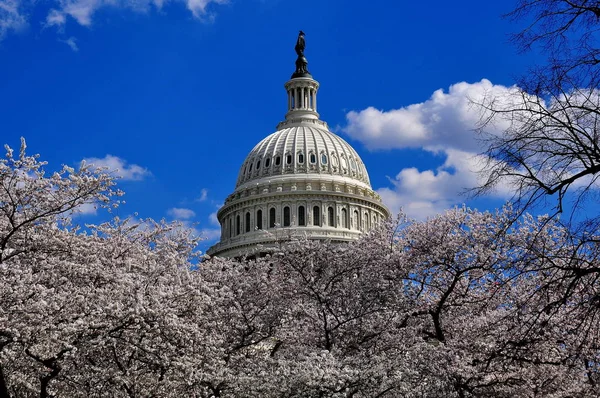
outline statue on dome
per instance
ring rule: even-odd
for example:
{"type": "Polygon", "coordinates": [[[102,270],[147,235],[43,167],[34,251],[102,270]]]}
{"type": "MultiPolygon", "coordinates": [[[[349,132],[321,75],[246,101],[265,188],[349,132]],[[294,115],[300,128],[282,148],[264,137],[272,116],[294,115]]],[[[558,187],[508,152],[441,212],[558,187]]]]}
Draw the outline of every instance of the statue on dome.
{"type": "Polygon", "coordinates": [[[305,45],[304,31],[300,30],[295,48],[296,54],[297,52],[298,57],[296,61],[296,70],[292,77],[292,78],[299,77],[312,77],[308,71],[307,67],[308,61],[304,55],[305,45]]]}
{"type": "Polygon", "coordinates": [[[304,35],[305,37],[304,31],[300,30],[295,48],[296,54],[300,57],[304,57],[305,41],[304,35]]]}

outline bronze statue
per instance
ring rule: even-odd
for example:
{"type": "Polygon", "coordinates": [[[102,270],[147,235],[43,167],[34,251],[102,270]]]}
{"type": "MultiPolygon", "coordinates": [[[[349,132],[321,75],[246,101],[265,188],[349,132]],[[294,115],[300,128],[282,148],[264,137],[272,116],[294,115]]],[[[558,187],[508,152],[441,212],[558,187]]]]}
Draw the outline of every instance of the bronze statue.
{"type": "Polygon", "coordinates": [[[292,77],[292,78],[299,77],[312,77],[309,72],[307,68],[308,61],[304,55],[305,43],[304,32],[300,30],[295,48],[295,50],[298,56],[296,62],[296,70],[292,77]]]}
{"type": "Polygon", "coordinates": [[[300,30],[295,48],[296,53],[299,57],[303,57],[304,55],[305,44],[304,31],[300,30]]]}

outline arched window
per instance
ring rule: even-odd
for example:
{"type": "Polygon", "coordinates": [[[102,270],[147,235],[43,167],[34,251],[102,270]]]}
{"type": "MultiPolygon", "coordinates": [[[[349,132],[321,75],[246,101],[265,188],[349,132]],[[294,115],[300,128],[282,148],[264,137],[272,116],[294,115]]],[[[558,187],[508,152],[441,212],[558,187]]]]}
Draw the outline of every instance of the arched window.
{"type": "Polygon", "coordinates": [[[344,207],[341,212],[341,220],[342,228],[348,228],[348,216],[347,211],[344,207]]]}
{"type": "Polygon", "coordinates": [[[370,230],[370,219],[368,213],[365,213],[364,216],[364,225],[366,231],[370,230]]]}
{"type": "Polygon", "coordinates": [[[341,157],[341,165],[343,168],[347,168],[348,167],[346,158],[345,157],[341,157]]]}
{"type": "Polygon", "coordinates": [[[359,212],[356,210],[354,211],[353,222],[353,228],[355,229],[359,229],[360,220],[359,216],[359,212]]]}
{"type": "Polygon", "coordinates": [[[278,166],[281,164],[281,156],[277,155],[275,159],[275,165],[278,166]]]}
{"type": "Polygon", "coordinates": [[[257,171],[258,170],[260,169],[261,162],[259,159],[256,166],[257,171]]]}
{"type": "Polygon", "coordinates": [[[250,220],[250,214],[248,211],[245,216],[245,232],[250,232],[251,225],[250,220]]]}
{"type": "Polygon", "coordinates": [[[286,164],[290,165],[292,162],[292,156],[291,154],[287,154],[286,157],[286,164]]]}
{"type": "Polygon", "coordinates": [[[334,227],[335,226],[334,211],[333,207],[328,207],[328,225],[332,227],[334,227]]]}
{"type": "Polygon", "coordinates": [[[327,156],[325,153],[322,153],[321,156],[321,164],[326,165],[328,161],[327,156]]]}
{"type": "Polygon", "coordinates": [[[332,165],[335,167],[339,166],[338,165],[338,160],[336,156],[334,155],[331,156],[332,165]]]}
{"type": "Polygon", "coordinates": [[[236,235],[239,235],[241,232],[241,226],[240,217],[238,214],[236,217],[236,235]]]}
{"type": "Polygon", "coordinates": [[[356,163],[354,159],[352,157],[350,160],[351,168],[354,170],[356,170],[356,163]]]}
{"type": "Polygon", "coordinates": [[[269,228],[274,228],[276,223],[276,210],[275,208],[271,208],[269,212],[269,228]]]}
{"type": "Polygon", "coordinates": [[[269,158],[268,157],[265,161],[265,166],[267,169],[270,165],[270,163],[271,159],[269,158]]]}
{"type": "Polygon", "coordinates": [[[310,153],[310,162],[311,164],[315,164],[317,160],[316,157],[317,156],[313,153],[310,153]]]}
{"type": "Polygon", "coordinates": [[[305,207],[303,206],[299,206],[298,209],[298,225],[301,226],[306,226],[305,207]]]}
{"type": "Polygon", "coordinates": [[[320,210],[319,206],[314,206],[313,209],[313,225],[316,226],[320,226],[320,210]]]}
{"type": "Polygon", "coordinates": [[[249,174],[253,173],[252,172],[252,170],[253,164],[250,164],[249,169],[249,174]]]}
{"type": "Polygon", "coordinates": [[[263,226],[262,225],[262,210],[259,209],[256,214],[256,223],[255,221],[256,227],[257,229],[262,230],[263,226]]]}
{"type": "Polygon", "coordinates": [[[290,226],[291,223],[290,208],[286,206],[283,210],[283,226],[286,227],[290,226]]]}
{"type": "Polygon", "coordinates": [[[304,155],[303,153],[299,153],[298,156],[298,162],[299,164],[303,164],[304,162],[304,155]]]}

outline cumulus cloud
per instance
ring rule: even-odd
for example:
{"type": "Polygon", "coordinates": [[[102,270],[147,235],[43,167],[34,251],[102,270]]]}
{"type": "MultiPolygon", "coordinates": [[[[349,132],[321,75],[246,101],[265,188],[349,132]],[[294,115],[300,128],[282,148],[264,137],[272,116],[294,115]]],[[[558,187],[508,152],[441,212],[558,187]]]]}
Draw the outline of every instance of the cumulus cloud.
{"type": "MultiPolygon", "coordinates": [[[[45,27],[55,27],[62,31],[69,18],[83,26],[92,26],[94,14],[102,8],[127,9],[142,13],[149,12],[152,8],[161,9],[167,0],[50,0],[50,9],[45,18],[45,27]]],[[[8,31],[16,31],[28,25],[26,16],[31,14],[30,8],[42,3],[36,2],[27,2],[23,0],[0,0],[0,41],[8,31]]],[[[184,4],[194,17],[200,20],[210,21],[214,19],[211,5],[225,4],[229,0],[171,0],[175,2],[184,4]]]]}
{"type": "Polygon", "coordinates": [[[123,180],[136,181],[142,180],[146,177],[152,175],[147,169],[135,164],[129,164],[123,159],[109,154],[102,158],[85,158],[84,162],[91,164],[99,168],[106,168],[117,176],[123,180]]]}
{"type": "MultiPolygon", "coordinates": [[[[427,101],[388,111],[384,111],[369,107],[361,111],[349,111],[346,116],[347,124],[342,130],[351,137],[360,141],[370,150],[384,149],[421,148],[430,151],[442,151],[449,147],[470,152],[479,152],[480,144],[476,138],[474,130],[481,118],[486,116],[474,103],[488,102],[492,99],[513,99],[518,88],[492,84],[487,78],[475,83],[460,82],[452,85],[446,93],[441,89],[435,91],[427,101]]],[[[508,126],[508,121],[499,121],[495,126],[496,131],[501,131],[508,126]]]]}
{"type": "Polygon", "coordinates": [[[193,210],[185,208],[172,208],[167,211],[168,215],[176,219],[183,220],[191,219],[191,218],[195,217],[196,213],[193,210]]]}
{"type": "MultiPolygon", "coordinates": [[[[479,173],[487,160],[481,153],[484,148],[474,129],[483,117],[488,117],[475,103],[488,103],[493,100],[512,101],[519,88],[492,84],[489,80],[484,79],[479,82],[471,83],[462,82],[452,85],[447,92],[441,89],[434,92],[427,101],[387,111],[383,111],[370,107],[360,111],[352,111],[346,114],[347,124],[341,131],[362,142],[369,150],[417,148],[430,153],[446,155],[445,161],[437,167],[421,171],[415,168],[403,168],[394,178],[390,178],[391,186],[378,189],[385,204],[395,213],[401,206],[409,216],[422,219],[465,201],[465,191],[480,184],[479,173]]],[[[491,126],[489,133],[496,134],[508,127],[508,121],[497,120],[491,126]]],[[[507,199],[511,191],[507,184],[499,187],[494,196],[507,199]]]]}
{"type": "MultiPolygon", "coordinates": [[[[402,169],[391,181],[392,187],[385,187],[377,190],[384,202],[392,212],[397,213],[401,207],[409,216],[419,219],[425,219],[463,202],[467,199],[465,190],[476,186],[480,184],[478,171],[486,160],[484,157],[471,153],[453,149],[446,150],[447,158],[443,164],[434,169],[420,171],[415,167],[402,169]]],[[[492,194],[498,198],[507,198],[510,194],[510,188],[506,185],[502,185],[492,194]]]]}

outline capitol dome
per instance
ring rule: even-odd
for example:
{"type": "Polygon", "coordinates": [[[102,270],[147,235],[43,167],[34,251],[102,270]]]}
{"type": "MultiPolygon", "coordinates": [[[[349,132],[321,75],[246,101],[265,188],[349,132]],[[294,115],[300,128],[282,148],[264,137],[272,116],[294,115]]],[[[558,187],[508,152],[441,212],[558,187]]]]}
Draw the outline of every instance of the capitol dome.
{"type": "Polygon", "coordinates": [[[289,127],[285,127],[270,135],[257,144],[247,157],[240,170],[237,182],[236,188],[259,183],[266,179],[273,181],[280,179],[302,178],[311,173],[313,178],[327,180],[334,178],[341,182],[349,178],[365,188],[370,188],[368,173],[362,161],[354,149],[340,137],[328,131],[325,124],[315,124],[315,126],[301,124],[289,127]]]}
{"type": "Polygon", "coordinates": [[[317,112],[317,92],[320,84],[309,74],[304,53],[304,36],[301,31],[296,47],[298,55],[295,72],[285,86],[287,93],[287,112],[283,121],[277,125],[276,131],[260,141],[249,153],[241,166],[233,193],[228,196],[217,215],[221,228],[221,241],[207,250],[209,255],[229,257],[262,255],[273,250],[279,242],[302,236],[313,239],[343,242],[354,240],[390,216],[389,210],[384,206],[379,195],[372,190],[366,168],[357,152],[343,139],[330,131],[317,112]]]}

